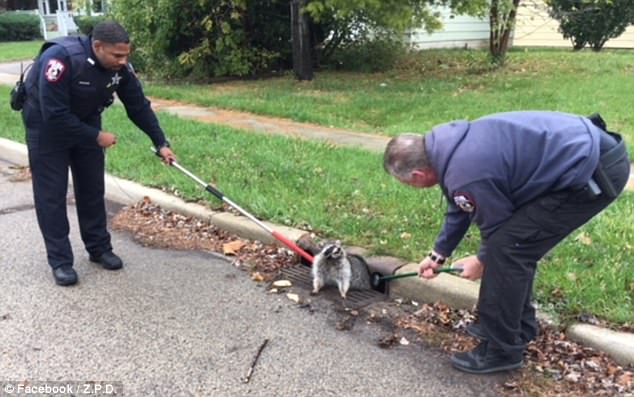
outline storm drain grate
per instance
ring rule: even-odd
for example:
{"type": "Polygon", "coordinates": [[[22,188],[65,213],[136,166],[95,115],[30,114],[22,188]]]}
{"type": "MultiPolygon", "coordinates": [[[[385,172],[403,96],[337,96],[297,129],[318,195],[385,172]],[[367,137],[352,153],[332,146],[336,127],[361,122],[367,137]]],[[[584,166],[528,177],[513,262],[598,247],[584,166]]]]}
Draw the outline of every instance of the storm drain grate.
{"type": "MultiPolygon", "coordinates": [[[[387,295],[369,288],[368,290],[349,290],[347,296],[345,304],[348,308],[357,309],[364,307],[375,302],[387,300],[387,295]]],[[[305,289],[309,292],[312,291],[312,277],[310,267],[300,264],[289,268],[282,269],[282,278],[286,279],[292,282],[294,286],[305,289]]],[[[328,299],[339,303],[343,300],[340,295],[337,287],[325,286],[319,292],[318,296],[323,296],[328,299]]]]}

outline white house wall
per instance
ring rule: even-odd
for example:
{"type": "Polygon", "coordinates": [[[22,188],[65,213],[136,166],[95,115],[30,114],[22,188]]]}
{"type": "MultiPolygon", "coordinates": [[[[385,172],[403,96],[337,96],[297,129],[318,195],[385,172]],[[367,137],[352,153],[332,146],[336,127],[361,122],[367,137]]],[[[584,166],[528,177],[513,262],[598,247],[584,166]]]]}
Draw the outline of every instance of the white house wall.
{"type": "MultiPolygon", "coordinates": [[[[513,42],[513,46],[526,47],[561,47],[572,48],[572,42],[568,39],[564,39],[562,34],[558,31],[559,25],[558,21],[552,18],[548,14],[547,7],[543,1],[535,0],[522,2],[518,10],[514,37],[513,42]]],[[[630,26],[622,35],[614,39],[609,40],[604,47],[609,48],[634,48],[634,27],[630,26]]]]}
{"type": "Polygon", "coordinates": [[[443,25],[442,29],[431,34],[428,33],[423,29],[412,31],[409,35],[410,43],[416,48],[422,49],[429,48],[480,48],[488,46],[489,34],[489,23],[488,18],[483,19],[461,15],[452,16],[451,12],[449,8],[439,8],[437,12],[440,12],[443,25]]]}

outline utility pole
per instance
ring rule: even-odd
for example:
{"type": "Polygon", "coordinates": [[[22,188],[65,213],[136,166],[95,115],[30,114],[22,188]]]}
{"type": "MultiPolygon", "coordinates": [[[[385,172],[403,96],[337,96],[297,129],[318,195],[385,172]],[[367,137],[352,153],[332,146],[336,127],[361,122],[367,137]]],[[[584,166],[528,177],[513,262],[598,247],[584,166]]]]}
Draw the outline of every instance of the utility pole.
{"type": "Polygon", "coordinates": [[[312,49],[310,41],[310,31],[308,21],[308,17],[303,9],[306,4],[306,0],[291,0],[291,36],[293,51],[293,69],[298,80],[312,80],[314,76],[313,72],[312,55],[312,49]]]}

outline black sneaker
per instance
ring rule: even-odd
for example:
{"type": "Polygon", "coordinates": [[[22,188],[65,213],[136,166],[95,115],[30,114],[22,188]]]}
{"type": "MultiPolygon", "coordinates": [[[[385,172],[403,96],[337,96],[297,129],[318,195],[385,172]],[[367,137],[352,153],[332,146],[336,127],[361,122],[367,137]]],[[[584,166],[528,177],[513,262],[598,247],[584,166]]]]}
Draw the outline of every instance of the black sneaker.
{"type": "Polygon", "coordinates": [[[56,284],[62,286],[69,286],[78,283],[78,276],[74,269],[73,269],[72,265],[62,265],[62,266],[52,269],[52,271],[56,284]]]}
{"type": "Polygon", "coordinates": [[[121,259],[115,254],[111,251],[109,251],[104,253],[99,256],[94,256],[90,255],[89,259],[93,262],[101,264],[104,269],[111,270],[117,270],[123,268],[123,263],[121,259]]]}
{"type": "Polygon", "coordinates": [[[487,347],[488,342],[481,342],[476,348],[469,352],[457,353],[451,357],[451,363],[457,369],[464,372],[475,374],[485,374],[516,369],[523,366],[522,353],[510,355],[504,353],[503,351],[490,349],[487,347]]]}
{"type": "Polygon", "coordinates": [[[465,329],[468,334],[482,341],[486,341],[489,339],[487,338],[479,324],[480,323],[471,323],[465,329]]]}

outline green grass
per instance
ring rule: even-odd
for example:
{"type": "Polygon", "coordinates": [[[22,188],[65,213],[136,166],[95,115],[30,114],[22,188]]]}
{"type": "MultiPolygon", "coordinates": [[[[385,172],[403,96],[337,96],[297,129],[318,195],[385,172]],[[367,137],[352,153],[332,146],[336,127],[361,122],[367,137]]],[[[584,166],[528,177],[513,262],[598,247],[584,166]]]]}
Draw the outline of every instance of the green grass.
{"type": "Polygon", "coordinates": [[[504,111],[536,109],[588,114],[599,111],[610,124],[611,128],[624,132],[629,141],[634,141],[634,120],[631,116],[631,105],[634,101],[634,51],[578,52],[543,50],[513,51],[509,53],[507,65],[499,70],[492,70],[486,62],[486,53],[482,51],[439,51],[434,50],[407,57],[395,71],[373,74],[359,74],[339,72],[319,72],[313,82],[297,82],[291,74],[280,78],[199,85],[178,84],[170,85],[156,81],[146,85],[146,91],[150,95],[200,104],[290,118],[295,120],[362,131],[393,135],[405,131],[425,131],[434,125],[455,119],[473,119],[486,114],[504,111]]]}
{"type": "MultiPolygon", "coordinates": [[[[230,198],[257,216],[282,224],[315,230],[321,237],[340,238],[348,243],[364,246],[379,254],[390,254],[417,261],[427,252],[441,223],[445,204],[441,203],[439,189],[417,190],[401,185],[383,173],[380,154],[275,136],[254,135],[238,130],[179,119],[162,113],[159,118],[170,136],[182,164],[206,180],[213,183],[230,198]]],[[[618,323],[632,322],[634,310],[634,247],[634,194],[626,193],[616,204],[565,241],[540,265],[535,294],[545,306],[553,306],[558,312],[569,316],[579,313],[591,313],[618,323]],[[577,238],[580,233],[589,236],[590,240],[577,238]]],[[[121,107],[116,106],[107,112],[104,128],[119,133],[119,144],[108,151],[107,166],[110,173],[148,185],[164,187],[189,200],[204,200],[214,207],[221,204],[178,172],[165,167],[148,151],[149,140],[128,121],[121,107]]],[[[4,127],[0,135],[23,142],[23,132],[18,114],[4,107],[0,114],[0,122],[4,127]]],[[[466,255],[477,248],[477,232],[472,231],[455,256],[466,255]]],[[[0,95],[8,94],[8,88],[1,87],[0,95]]]]}
{"type": "Polygon", "coordinates": [[[43,42],[42,40],[35,40],[33,41],[9,42],[0,42],[0,62],[4,62],[33,59],[38,53],[43,42]]]}

